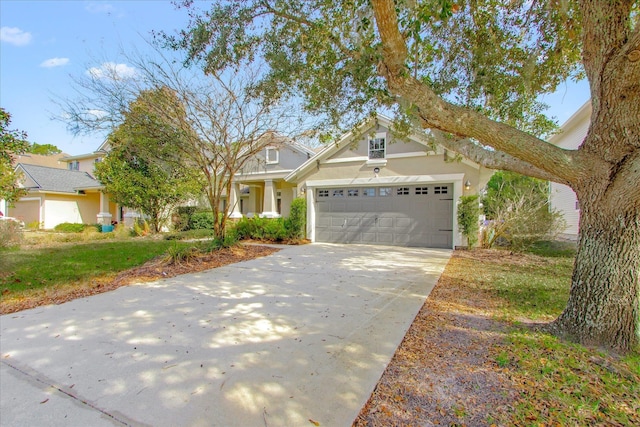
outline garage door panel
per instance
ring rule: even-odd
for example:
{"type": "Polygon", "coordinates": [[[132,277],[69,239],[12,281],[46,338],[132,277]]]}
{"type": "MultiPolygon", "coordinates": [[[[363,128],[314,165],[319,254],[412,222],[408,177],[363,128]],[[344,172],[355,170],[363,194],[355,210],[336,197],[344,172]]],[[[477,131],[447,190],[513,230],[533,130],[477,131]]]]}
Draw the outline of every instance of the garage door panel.
{"type": "Polygon", "coordinates": [[[398,245],[405,246],[409,244],[411,240],[411,238],[410,234],[403,234],[397,233],[393,236],[395,237],[394,242],[394,244],[398,245]]]}
{"type": "Polygon", "coordinates": [[[389,232],[378,232],[377,235],[377,243],[386,244],[390,245],[394,243],[393,233],[389,232]]]}
{"type": "Polygon", "coordinates": [[[373,244],[377,243],[377,233],[375,232],[364,231],[361,233],[361,242],[364,243],[373,244]]]}
{"type": "Polygon", "coordinates": [[[410,218],[406,217],[396,217],[395,220],[395,227],[398,228],[403,228],[408,229],[411,225],[412,221],[410,218]]]}
{"type": "Polygon", "coordinates": [[[318,202],[316,212],[316,240],[337,243],[362,243],[392,245],[451,248],[453,236],[453,214],[452,185],[441,185],[407,187],[403,186],[377,188],[374,195],[363,196],[365,189],[351,188],[321,190],[325,196],[318,202]],[[436,195],[436,189],[441,193],[436,195]]]}

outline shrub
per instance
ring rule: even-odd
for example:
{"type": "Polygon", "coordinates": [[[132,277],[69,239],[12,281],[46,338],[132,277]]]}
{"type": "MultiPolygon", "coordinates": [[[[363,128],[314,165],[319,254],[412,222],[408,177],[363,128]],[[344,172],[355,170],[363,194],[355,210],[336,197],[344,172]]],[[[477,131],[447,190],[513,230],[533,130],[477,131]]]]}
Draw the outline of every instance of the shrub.
{"type": "Polygon", "coordinates": [[[291,239],[303,239],[306,235],[306,215],[307,207],[305,198],[300,197],[295,199],[294,199],[291,205],[291,209],[290,216],[285,221],[285,227],[287,230],[287,237],[291,239]]]}
{"type": "Polygon", "coordinates": [[[487,192],[483,200],[483,204],[488,220],[483,230],[483,246],[490,247],[499,244],[508,245],[514,250],[521,251],[542,240],[553,238],[564,228],[564,220],[560,212],[549,210],[548,197],[548,186],[547,182],[510,172],[501,171],[494,174],[487,185],[487,192]]]}
{"type": "Polygon", "coordinates": [[[243,218],[238,221],[233,229],[238,240],[247,239],[252,239],[264,241],[279,242],[296,239],[300,232],[298,229],[294,230],[289,219],[277,218],[263,218],[256,217],[252,218],[243,218]]]}
{"type": "Polygon", "coordinates": [[[54,231],[64,233],[79,233],[83,232],[87,225],[78,223],[70,223],[66,222],[57,225],[54,227],[54,231]]]}
{"type": "Polygon", "coordinates": [[[0,249],[18,245],[22,242],[23,236],[20,226],[17,222],[9,221],[3,220],[5,221],[0,221],[0,249]]]}
{"type": "Polygon", "coordinates": [[[194,214],[197,208],[196,206],[181,206],[176,209],[176,213],[172,217],[174,231],[185,231],[190,229],[191,216],[194,214]]]}
{"type": "Polygon", "coordinates": [[[188,262],[193,259],[197,257],[199,253],[199,249],[194,246],[182,246],[175,243],[167,249],[166,254],[163,261],[171,265],[179,265],[184,262],[188,262]]]}
{"type": "Polygon", "coordinates": [[[189,229],[193,230],[202,229],[214,229],[215,222],[213,213],[210,211],[202,211],[200,212],[196,212],[191,215],[189,222],[189,229]]]}
{"type": "Polygon", "coordinates": [[[458,207],[458,225],[461,232],[467,239],[469,248],[474,247],[478,241],[479,223],[480,208],[478,200],[480,196],[476,195],[472,195],[468,196],[460,196],[460,203],[458,207]]]}
{"type": "Polygon", "coordinates": [[[150,234],[151,230],[149,225],[146,220],[143,220],[139,219],[134,222],[133,227],[133,231],[136,236],[146,236],[150,234]]]}

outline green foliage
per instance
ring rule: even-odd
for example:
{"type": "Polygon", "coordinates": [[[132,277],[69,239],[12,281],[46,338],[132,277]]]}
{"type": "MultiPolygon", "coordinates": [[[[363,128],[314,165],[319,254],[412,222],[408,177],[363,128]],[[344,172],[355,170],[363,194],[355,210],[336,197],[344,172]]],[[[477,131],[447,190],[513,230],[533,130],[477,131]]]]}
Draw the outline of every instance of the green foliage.
{"type": "MultiPolygon", "coordinates": [[[[370,2],[360,0],[347,2],[326,0],[281,2],[264,2],[260,0],[234,0],[214,3],[207,12],[199,12],[194,3],[187,3],[193,18],[189,27],[177,36],[164,35],[168,46],[185,50],[193,62],[201,63],[207,71],[213,72],[237,66],[259,54],[269,67],[256,84],[256,91],[269,99],[302,95],[308,112],[326,114],[332,124],[349,128],[362,117],[395,103],[379,73],[382,46],[370,2]]],[[[568,77],[579,75],[581,23],[579,11],[572,2],[501,2],[486,0],[473,7],[447,1],[395,2],[401,32],[407,41],[408,57],[404,65],[410,75],[427,84],[440,96],[479,111],[488,116],[535,134],[545,133],[554,125],[542,115],[543,107],[537,95],[549,92],[568,77]]],[[[404,114],[402,107],[396,113],[404,114]]]]}
{"type": "Polygon", "coordinates": [[[478,241],[479,225],[479,218],[480,210],[478,201],[479,197],[478,195],[472,195],[468,196],[460,196],[460,203],[458,206],[458,225],[461,232],[467,239],[469,248],[473,248],[478,241]]]}
{"type": "Polygon", "coordinates": [[[494,174],[487,185],[487,191],[482,200],[486,216],[489,221],[483,231],[483,246],[491,247],[497,244],[509,245],[512,249],[520,251],[529,247],[538,241],[554,237],[564,227],[564,221],[560,213],[550,210],[548,199],[548,186],[547,182],[506,171],[499,171],[494,174]]]}
{"type": "Polygon", "coordinates": [[[62,152],[57,146],[50,144],[39,144],[34,142],[30,146],[28,150],[31,154],[46,155],[58,154],[62,152]]]}
{"type": "Polygon", "coordinates": [[[133,233],[137,236],[146,236],[150,234],[151,233],[151,229],[148,222],[145,220],[137,219],[133,224],[133,233]]]}
{"type": "Polygon", "coordinates": [[[304,220],[301,220],[302,209],[306,207],[306,203],[298,203],[295,222],[288,218],[262,218],[258,217],[248,218],[243,218],[236,222],[233,230],[238,240],[248,239],[272,242],[296,242],[303,238],[304,234],[304,220]]]}
{"type": "Polygon", "coordinates": [[[192,214],[189,221],[189,229],[194,230],[205,229],[209,230],[213,230],[215,225],[215,220],[213,212],[209,211],[200,211],[192,214]]]}
{"type": "Polygon", "coordinates": [[[238,239],[251,239],[265,241],[279,242],[288,237],[288,233],[285,227],[285,221],[281,218],[266,218],[255,217],[251,218],[243,218],[238,221],[235,226],[235,231],[237,235],[238,239]]]}
{"type": "Polygon", "coordinates": [[[76,223],[65,223],[67,222],[56,225],[54,228],[54,231],[64,233],[80,233],[84,231],[88,226],[86,224],[76,223]]]}
{"type": "Polygon", "coordinates": [[[11,122],[11,115],[5,109],[0,107],[0,199],[5,199],[7,203],[11,205],[28,193],[25,189],[18,187],[17,182],[20,177],[14,170],[14,164],[15,156],[26,153],[29,147],[29,143],[26,139],[28,135],[23,131],[7,129],[11,122]]]}
{"type": "Polygon", "coordinates": [[[303,239],[306,235],[306,221],[307,207],[306,198],[302,197],[298,197],[291,202],[290,215],[285,221],[285,227],[288,231],[288,237],[292,239],[303,239]]]}
{"type": "MultiPolygon", "coordinates": [[[[90,280],[97,277],[109,276],[136,266],[143,264],[147,261],[163,254],[174,243],[162,240],[135,240],[115,241],[111,239],[106,241],[95,241],[44,247],[41,244],[33,248],[26,248],[2,254],[5,264],[2,269],[6,274],[0,276],[0,298],[17,296],[24,292],[55,286],[90,280]]],[[[111,235],[114,233],[99,233],[99,236],[111,235]]],[[[188,243],[178,243],[182,246],[194,246],[188,243]]],[[[74,234],[65,236],[82,236],[74,234]]]]}
{"type": "Polygon", "coordinates": [[[96,165],[96,176],[105,186],[113,201],[131,208],[141,210],[148,218],[154,232],[158,232],[167,220],[172,207],[199,193],[202,187],[197,172],[181,163],[174,144],[181,135],[166,122],[167,118],[158,116],[151,105],[164,93],[160,91],[143,91],[125,114],[125,121],[108,137],[112,148],[104,160],[96,165]]]}
{"type": "Polygon", "coordinates": [[[178,206],[172,218],[173,228],[176,231],[186,231],[190,229],[191,217],[197,210],[197,206],[178,206]]]}
{"type": "Polygon", "coordinates": [[[196,258],[200,253],[199,249],[194,246],[187,246],[181,245],[176,242],[168,248],[164,257],[163,261],[168,264],[174,264],[179,265],[183,263],[187,263],[192,260],[196,258]]]}

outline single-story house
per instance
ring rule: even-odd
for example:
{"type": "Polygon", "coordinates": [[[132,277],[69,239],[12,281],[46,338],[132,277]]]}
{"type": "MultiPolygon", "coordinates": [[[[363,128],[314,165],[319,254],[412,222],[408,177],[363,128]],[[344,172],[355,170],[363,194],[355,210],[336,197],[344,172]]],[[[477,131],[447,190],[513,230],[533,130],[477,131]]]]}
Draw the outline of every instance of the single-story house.
{"type": "Polygon", "coordinates": [[[391,131],[392,124],[389,119],[379,116],[356,130],[348,133],[316,153],[305,147],[282,140],[280,145],[270,147],[260,154],[249,170],[245,170],[234,179],[234,188],[228,204],[231,217],[256,213],[266,217],[288,216],[290,204],[295,197],[304,196],[307,200],[307,237],[314,242],[356,243],[449,248],[465,244],[457,226],[457,202],[462,195],[474,194],[486,185],[493,171],[466,159],[458,160],[441,146],[433,147],[423,134],[412,134],[404,138],[396,138],[391,131]]]}
{"type": "MultiPolygon", "coordinates": [[[[550,185],[550,208],[560,211],[563,215],[566,222],[566,227],[561,233],[559,237],[571,240],[577,240],[579,230],[580,214],[580,208],[576,194],[571,188],[565,185],[552,182],[550,185]]],[[[560,132],[549,138],[549,142],[562,148],[567,149],[577,149],[586,137],[590,124],[590,118],[592,110],[590,99],[560,127],[560,132]]]]}

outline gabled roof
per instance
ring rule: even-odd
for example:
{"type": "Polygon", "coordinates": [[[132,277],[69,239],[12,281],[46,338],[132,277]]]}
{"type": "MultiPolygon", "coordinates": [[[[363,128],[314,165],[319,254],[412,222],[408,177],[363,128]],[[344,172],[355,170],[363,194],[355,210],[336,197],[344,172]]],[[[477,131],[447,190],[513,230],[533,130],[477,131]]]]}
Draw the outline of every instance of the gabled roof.
{"type": "Polygon", "coordinates": [[[102,187],[101,183],[86,172],[46,167],[19,163],[15,168],[20,170],[37,185],[31,189],[49,192],[76,193],[80,190],[89,189],[98,189],[102,187]]]}
{"type": "MultiPolygon", "coordinates": [[[[305,175],[319,163],[329,158],[346,145],[350,144],[356,136],[360,136],[370,129],[379,124],[387,128],[391,128],[394,122],[387,117],[382,115],[377,115],[376,118],[365,121],[354,130],[348,132],[341,137],[337,141],[328,144],[305,162],[285,177],[286,181],[292,182],[298,177],[305,175]]],[[[415,133],[411,133],[406,138],[410,140],[429,147],[429,143],[426,139],[415,133]]]]}

